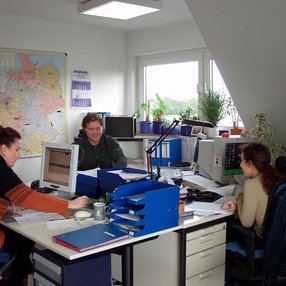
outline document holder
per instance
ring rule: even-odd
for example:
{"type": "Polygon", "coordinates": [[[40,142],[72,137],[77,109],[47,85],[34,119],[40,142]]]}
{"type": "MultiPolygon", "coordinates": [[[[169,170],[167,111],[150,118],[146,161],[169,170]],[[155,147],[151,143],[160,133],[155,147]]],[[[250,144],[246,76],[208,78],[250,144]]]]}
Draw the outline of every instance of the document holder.
{"type": "Polygon", "coordinates": [[[110,194],[110,198],[113,200],[110,204],[111,211],[108,216],[113,219],[111,222],[114,226],[123,230],[128,231],[128,234],[132,236],[139,236],[177,226],[178,222],[179,186],[176,186],[151,180],[145,180],[143,181],[135,182],[119,186],[114,192],[110,194]]]}
{"type": "Polygon", "coordinates": [[[139,169],[124,167],[119,167],[115,168],[111,168],[103,169],[97,171],[97,177],[99,181],[99,186],[110,191],[112,191],[119,186],[119,185],[128,183],[133,181],[137,181],[144,180],[148,177],[148,173],[146,171],[139,169]],[[127,179],[125,179],[121,177],[119,171],[122,171],[122,175],[124,174],[127,179]],[[127,174],[130,174],[129,179],[127,174]]]}
{"type": "Polygon", "coordinates": [[[91,198],[95,198],[99,196],[100,195],[100,191],[98,178],[95,177],[82,174],[78,174],[77,176],[76,187],[76,195],[80,196],[85,195],[91,198]]]}

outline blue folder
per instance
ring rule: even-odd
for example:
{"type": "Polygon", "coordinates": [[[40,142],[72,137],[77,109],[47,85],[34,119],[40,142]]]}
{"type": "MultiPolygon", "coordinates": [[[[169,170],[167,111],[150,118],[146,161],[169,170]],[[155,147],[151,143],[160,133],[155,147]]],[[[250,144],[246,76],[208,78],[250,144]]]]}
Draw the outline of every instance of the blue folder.
{"type": "Polygon", "coordinates": [[[53,236],[53,241],[59,244],[72,249],[76,251],[81,252],[112,243],[123,239],[128,238],[128,234],[125,232],[114,227],[110,225],[104,224],[97,224],[92,226],[65,233],[53,236]]]}

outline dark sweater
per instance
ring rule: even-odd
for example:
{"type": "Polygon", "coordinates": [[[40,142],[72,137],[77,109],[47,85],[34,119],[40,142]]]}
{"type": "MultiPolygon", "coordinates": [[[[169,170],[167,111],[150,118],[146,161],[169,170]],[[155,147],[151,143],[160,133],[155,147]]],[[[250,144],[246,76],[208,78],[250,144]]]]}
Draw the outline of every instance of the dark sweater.
{"type": "Polygon", "coordinates": [[[121,167],[127,167],[127,159],[124,155],[122,150],[117,140],[107,135],[103,134],[98,145],[95,146],[91,145],[87,138],[85,136],[73,143],[80,146],[79,150],[78,169],[80,171],[93,169],[98,167],[102,169],[104,168],[121,167]]]}

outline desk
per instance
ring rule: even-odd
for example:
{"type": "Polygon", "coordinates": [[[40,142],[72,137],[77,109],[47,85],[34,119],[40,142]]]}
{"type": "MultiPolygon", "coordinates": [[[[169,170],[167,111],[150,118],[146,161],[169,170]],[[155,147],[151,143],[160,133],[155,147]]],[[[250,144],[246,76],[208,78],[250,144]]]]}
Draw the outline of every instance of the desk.
{"type": "Polygon", "coordinates": [[[160,231],[150,234],[139,237],[130,237],[126,239],[107,245],[90,250],[80,253],[67,248],[57,244],[52,241],[52,237],[57,234],[73,230],[79,228],[70,228],[51,230],[47,228],[45,224],[36,225],[27,227],[21,227],[17,222],[7,223],[1,221],[1,225],[2,224],[11,229],[34,241],[41,246],[50,250],[70,260],[79,258],[98,253],[108,252],[112,252],[119,249],[122,249],[122,281],[124,286],[133,286],[133,245],[144,242],[147,240],[154,239],[160,235],[177,230],[181,227],[180,226],[160,231]]]}

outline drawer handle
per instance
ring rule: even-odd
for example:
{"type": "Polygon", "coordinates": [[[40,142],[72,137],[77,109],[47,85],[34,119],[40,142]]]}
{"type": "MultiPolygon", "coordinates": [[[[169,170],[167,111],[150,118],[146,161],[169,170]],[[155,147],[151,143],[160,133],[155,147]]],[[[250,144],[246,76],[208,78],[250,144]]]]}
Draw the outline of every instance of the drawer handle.
{"type": "Polygon", "coordinates": [[[213,270],[211,270],[206,272],[205,272],[199,275],[200,279],[204,279],[213,275],[213,270]]]}
{"type": "Polygon", "coordinates": [[[200,240],[201,242],[205,242],[213,240],[214,236],[216,235],[212,234],[209,234],[211,235],[205,235],[201,237],[200,236],[200,240]]]}
{"type": "Polygon", "coordinates": [[[213,250],[209,250],[211,251],[205,251],[200,253],[200,256],[203,257],[209,256],[213,254],[213,250]]]}

